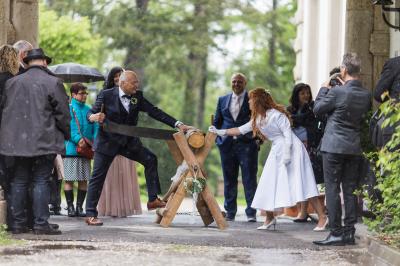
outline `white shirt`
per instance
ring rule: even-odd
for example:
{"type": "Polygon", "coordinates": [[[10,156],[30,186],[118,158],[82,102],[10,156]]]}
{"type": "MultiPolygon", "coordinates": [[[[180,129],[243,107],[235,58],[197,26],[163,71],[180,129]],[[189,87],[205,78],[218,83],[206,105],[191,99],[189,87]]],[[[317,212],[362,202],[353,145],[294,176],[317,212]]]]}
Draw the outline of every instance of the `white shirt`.
{"type": "Polygon", "coordinates": [[[244,98],[246,92],[245,90],[239,95],[234,94],[236,93],[232,93],[229,109],[231,114],[235,121],[236,121],[238,115],[243,104],[244,98]]]}
{"type": "Polygon", "coordinates": [[[129,95],[124,93],[120,87],[119,88],[119,98],[126,111],[129,113],[129,111],[130,99],[122,96],[127,95],[130,97],[132,96],[129,95]]]}

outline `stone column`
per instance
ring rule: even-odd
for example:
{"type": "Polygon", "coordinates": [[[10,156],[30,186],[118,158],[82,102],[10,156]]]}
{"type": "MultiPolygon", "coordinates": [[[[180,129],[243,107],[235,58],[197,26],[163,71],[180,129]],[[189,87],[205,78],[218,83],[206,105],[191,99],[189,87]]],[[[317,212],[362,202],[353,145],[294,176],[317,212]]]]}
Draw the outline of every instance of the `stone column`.
{"type": "Polygon", "coordinates": [[[385,23],[382,18],[381,13],[381,6],[376,6],[374,9],[374,16],[373,31],[371,35],[370,47],[370,51],[373,57],[372,72],[372,85],[371,89],[375,89],[374,88],[380,76],[381,71],[386,60],[388,59],[390,51],[390,34],[389,28],[385,23]]]}
{"type": "Polygon", "coordinates": [[[39,11],[39,7],[38,0],[15,0],[13,13],[12,22],[16,31],[15,39],[19,40],[23,39],[29,41],[36,48],[38,44],[38,29],[39,11]]]}
{"type": "Polygon", "coordinates": [[[362,61],[361,80],[365,87],[371,89],[373,86],[373,55],[370,51],[370,47],[371,35],[373,31],[374,15],[374,8],[370,0],[347,0],[346,11],[346,27],[345,48],[345,52],[356,52],[362,61]]]}

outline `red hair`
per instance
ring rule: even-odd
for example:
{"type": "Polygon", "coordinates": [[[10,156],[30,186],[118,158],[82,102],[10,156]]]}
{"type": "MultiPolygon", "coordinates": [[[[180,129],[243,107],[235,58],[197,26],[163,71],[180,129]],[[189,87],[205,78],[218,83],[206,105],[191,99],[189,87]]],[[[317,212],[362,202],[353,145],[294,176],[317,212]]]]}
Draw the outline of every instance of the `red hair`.
{"type": "Polygon", "coordinates": [[[266,111],[271,109],[275,109],[280,112],[286,115],[291,124],[290,114],[286,110],[285,106],[276,103],[269,92],[265,88],[259,87],[254,89],[249,92],[249,99],[252,100],[251,107],[251,117],[252,125],[253,137],[259,137],[264,140],[266,138],[260,131],[257,127],[256,123],[257,117],[261,117],[262,119],[266,118],[266,111]]]}

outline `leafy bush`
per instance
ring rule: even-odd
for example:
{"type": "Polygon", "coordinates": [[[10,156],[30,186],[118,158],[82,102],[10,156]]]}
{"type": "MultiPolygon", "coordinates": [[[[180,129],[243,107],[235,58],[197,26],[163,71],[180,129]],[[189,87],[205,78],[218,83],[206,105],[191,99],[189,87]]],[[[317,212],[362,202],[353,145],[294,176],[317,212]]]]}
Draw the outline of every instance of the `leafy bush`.
{"type": "Polygon", "coordinates": [[[400,103],[393,100],[388,100],[380,106],[382,113],[386,118],[382,127],[392,126],[396,127],[393,135],[390,141],[379,151],[369,153],[368,157],[373,161],[374,171],[377,178],[377,184],[375,188],[381,193],[382,201],[365,193],[367,206],[372,211],[375,216],[374,218],[366,219],[366,223],[372,231],[378,232],[382,239],[396,246],[400,247],[400,149],[400,103]]]}

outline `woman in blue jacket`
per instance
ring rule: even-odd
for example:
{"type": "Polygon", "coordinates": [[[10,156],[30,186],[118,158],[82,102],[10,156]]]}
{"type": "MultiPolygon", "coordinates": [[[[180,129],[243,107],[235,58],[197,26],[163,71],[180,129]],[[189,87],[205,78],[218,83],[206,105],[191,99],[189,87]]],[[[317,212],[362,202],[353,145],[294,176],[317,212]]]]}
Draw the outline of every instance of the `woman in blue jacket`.
{"type": "Polygon", "coordinates": [[[82,206],[86,196],[87,186],[87,182],[90,176],[91,168],[91,160],[79,155],[76,150],[79,142],[84,142],[83,136],[92,143],[97,132],[97,124],[91,123],[86,119],[87,112],[91,109],[89,106],[85,104],[87,97],[87,87],[80,83],[73,83],[71,86],[70,91],[72,99],[70,106],[71,120],[70,124],[71,136],[70,140],[65,142],[66,150],[66,156],[64,159],[65,182],[64,187],[64,191],[67,203],[68,216],[72,217],[76,216],[81,217],[85,216],[82,206]],[[74,207],[74,201],[73,184],[76,180],[78,183],[78,188],[76,204],[76,211],[74,207]]]}

